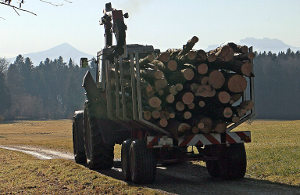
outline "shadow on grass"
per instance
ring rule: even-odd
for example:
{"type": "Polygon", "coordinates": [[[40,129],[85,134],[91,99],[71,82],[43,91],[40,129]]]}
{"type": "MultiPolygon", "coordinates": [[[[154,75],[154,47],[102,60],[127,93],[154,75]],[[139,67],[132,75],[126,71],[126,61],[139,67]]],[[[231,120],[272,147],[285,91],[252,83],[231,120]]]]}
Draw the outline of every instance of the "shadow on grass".
{"type": "MultiPolygon", "coordinates": [[[[158,165],[156,179],[153,184],[142,185],[138,185],[128,182],[129,185],[136,186],[142,186],[165,191],[170,193],[183,194],[195,194],[206,193],[221,194],[228,193],[233,194],[248,193],[252,194],[261,193],[272,193],[295,194],[300,194],[300,187],[292,186],[285,184],[249,178],[245,178],[240,180],[224,180],[217,178],[211,178],[207,172],[206,167],[199,165],[192,164],[191,162],[185,162],[185,163],[170,165],[167,167],[159,167],[158,165]]],[[[115,161],[113,169],[109,170],[101,171],[97,171],[100,173],[114,178],[119,180],[123,180],[123,176],[121,170],[121,165],[120,161],[115,161]]]]}

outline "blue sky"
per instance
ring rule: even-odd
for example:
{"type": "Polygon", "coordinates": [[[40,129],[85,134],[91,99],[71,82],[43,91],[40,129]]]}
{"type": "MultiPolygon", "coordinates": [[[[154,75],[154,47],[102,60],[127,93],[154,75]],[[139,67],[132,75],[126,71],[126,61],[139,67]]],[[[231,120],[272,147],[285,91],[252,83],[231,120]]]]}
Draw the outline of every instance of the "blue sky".
{"type": "MultiPolygon", "coordinates": [[[[279,39],[290,45],[300,47],[300,0],[294,0],[189,0],[185,1],[181,0],[112,0],[113,7],[128,11],[130,16],[126,21],[128,28],[127,43],[151,44],[156,48],[163,49],[180,47],[195,34],[200,38],[196,48],[206,48],[210,45],[221,44],[230,41],[236,42],[246,37],[262,38],[266,37],[279,39]]],[[[0,16],[7,20],[0,19],[0,57],[12,57],[21,54],[39,51],[67,42],[82,51],[93,55],[103,47],[103,27],[98,24],[106,1],[98,0],[72,0],[71,4],[65,2],[63,6],[57,7],[35,0],[26,0],[24,7],[39,14],[35,16],[21,12],[19,17],[12,9],[0,5],[0,16]]],[[[53,2],[64,2],[61,0],[53,0],[53,2]]]]}

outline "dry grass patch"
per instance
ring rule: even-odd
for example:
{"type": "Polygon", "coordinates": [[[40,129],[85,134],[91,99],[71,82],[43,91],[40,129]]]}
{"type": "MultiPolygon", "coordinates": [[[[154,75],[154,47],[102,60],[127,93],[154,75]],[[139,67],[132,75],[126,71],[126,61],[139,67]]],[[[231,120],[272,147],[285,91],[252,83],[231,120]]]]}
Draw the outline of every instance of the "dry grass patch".
{"type": "Polygon", "coordinates": [[[126,183],[90,170],[71,161],[65,160],[38,160],[28,155],[22,153],[9,151],[0,149],[0,194],[8,193],[17,194],[15,193],[22,194],[64,194],[68,193],[83,194],[162,194],[162,192],[143,187],[136,186],[132,186],[126,183]]]}
{"type": "Polygon", "coordinates": [[[46,148],[72,152],[72,120],[54,120],[52,121],[16,121],[9,123],[0,124],[0,145],[23,145],[40,146],[46,148]]]}
{"type": "MultiPolygon", "coordinates": [[[[250,130],[252,133],[252,143],[246,144],[246,148],[248,161],[248,165],[247,174],[250,178],[261,179],[293,185],[300,186],[300,121],[256,121],[250,125],[246,123],[237,128],[237,130],[250,130]]],[[[52,149],[72,152],[72,120],[57,120],[55,121],[21,121],[5,124],[0,124],[0,145],[24,145],[39,146],[52,149]]],[[[115,148],[115,158],[120,158],[120,147],[118,144],[115,148]]]]}

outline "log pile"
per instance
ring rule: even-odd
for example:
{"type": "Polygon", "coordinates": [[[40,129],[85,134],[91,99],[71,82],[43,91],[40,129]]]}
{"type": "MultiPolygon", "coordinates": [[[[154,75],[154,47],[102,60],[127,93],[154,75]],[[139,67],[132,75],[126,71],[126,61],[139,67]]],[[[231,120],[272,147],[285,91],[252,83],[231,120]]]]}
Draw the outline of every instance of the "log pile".
{"type": "Polygon", "coordinates": [[[170,49],[157,55],[150,55],[143,59],[139,62],[141,70],[143,102],[143,118],[171,132],[176,137],[189,134],[206,133],[216,132],[221,133],[225,132],[226,128],[229,124],[238,122],[247,112],[253,108],[253,102],[249,101],[241,101],[242,94],[247,89],[247,82],[246,77],[253,77],[253,63],[254,53],[250,52],[247,46],[241,46],[234,43],[229,43],[208,52],[201,50],[193,50],[194,45],[198,42],[198,38],[194,37],[181,49],[170,49]]]}

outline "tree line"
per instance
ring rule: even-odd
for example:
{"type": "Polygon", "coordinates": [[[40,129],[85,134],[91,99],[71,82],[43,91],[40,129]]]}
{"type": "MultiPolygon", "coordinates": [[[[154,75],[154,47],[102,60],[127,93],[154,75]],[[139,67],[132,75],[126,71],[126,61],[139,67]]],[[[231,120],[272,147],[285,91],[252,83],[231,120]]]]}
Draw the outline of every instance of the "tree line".
{"type": "MultiPolygon", "coordinates": [[[[83,88],[81,87],[82,83],[82,79],[87,69],[82,69],[70,59],[68,63],[64,62],[62,56],[54,60],[47,59],[39,64],[39,66],[34,66],[30,59],[19,55],[13,63],[9,65],[4,59],[0,60],[0,83],[0,115],[2,119],[10,120],[17,119],[51,119],[70,118],[74,111],[82,108],[85,97],[83,88]]],[[[95,72],[96,68],[95,60],[93,60],[90,67],[90,71],[95,72]]]]}
{"type": "Polygon", "coordinates": [[[300,51],[294,52],[289,49],[285,52],[281,52],[277,54],[269,52],[265,52],[257,54],[254,60],[255,70],[255,86],[256,108],[257,118],[280,119],[300,119],[300,72],[300,51]]]}
{"type": "MultiPolygon", "coordinates": [[[[82,86],[82,79],[87,69],[81,68],[70,59],[68,63],[65,63],[62,57],[52,60],[46,59],[37,66],[34,66],[29,58],[25,58],[20,54],[11,65],[4,59],[0,59],[0,120],[31,119],[52,119],[71,118],[73,114],[74,110],[82,109],[85,98],[85,92],[82,86]]],[[[300,51],[294,52],[289,49],[287,51],[276,54],[270,52],[256,53],[256,57],[254,61],[255,69],[255,81],[256,113],[257,118],[274,119],[300,119],[300,114],[299,110],[300,106],[300,51]]],[[[92,60],[89,69],[95,76],[96,68],[95,60],[92,60]]]]}

